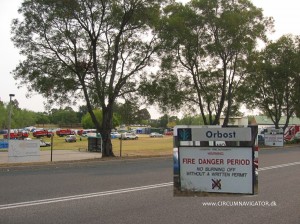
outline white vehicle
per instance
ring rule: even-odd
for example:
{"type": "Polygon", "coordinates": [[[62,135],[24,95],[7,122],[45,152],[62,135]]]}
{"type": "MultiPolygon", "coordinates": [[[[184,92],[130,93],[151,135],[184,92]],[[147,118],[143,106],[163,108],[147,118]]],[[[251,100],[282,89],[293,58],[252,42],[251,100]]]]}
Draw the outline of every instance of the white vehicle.
{"type": "Polygon", "coordinates": [[[138,138],[138,136],[136,134],[132,133],[122,133],[120,137],[119,138],[119,139],[128,140],[137,140],[138,138]]]}
{"type": "Polygon", "coordinates": [[[45,142],[44,140],[40,139],[40,147],[46,147],[51,146],[51,143],[49,142],[45,142]]]}
{"type": "Polygon", "coordinates": [[[152,132],[152,134],[151,132],[149,136],[153,138],[158,137],[163,137],[163,135],[157,132],[152,132]]]}
{"type": "MultiPolygon", "coordinates": [[[[38,139],[40,140],[40,147],[46,147],[51,146],[51,143],[50,142],[46,142],[42,139],[38,139]]],[[[33,139],[29,138],[25,138],[24,140],[26,141],[30,141],[33,139]]]]}
{"type": "Polygon", "coordinates": [[[121,134],[117,132],[111,132],[111,138],[120,138],[121,136],[121,134]]]}
{"type": "Polygon", "coordinates": [[[75,135],[67,135],[65,139],[65,142],[76,142],[76,140],[77,140],[75,135]]]}

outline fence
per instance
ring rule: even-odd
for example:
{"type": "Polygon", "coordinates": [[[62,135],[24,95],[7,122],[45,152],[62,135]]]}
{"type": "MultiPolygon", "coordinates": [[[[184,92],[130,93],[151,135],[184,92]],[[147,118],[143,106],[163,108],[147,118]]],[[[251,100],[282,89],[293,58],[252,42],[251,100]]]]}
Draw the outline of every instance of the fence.
{"type": "Polygon", "coordinates": [[[82,124],[80,123],[73,123],[71,124],[36,124],[36,127],[39,128],[46,128],[50,129],[61,128],[79,129],[83,129],[82,124]]]}

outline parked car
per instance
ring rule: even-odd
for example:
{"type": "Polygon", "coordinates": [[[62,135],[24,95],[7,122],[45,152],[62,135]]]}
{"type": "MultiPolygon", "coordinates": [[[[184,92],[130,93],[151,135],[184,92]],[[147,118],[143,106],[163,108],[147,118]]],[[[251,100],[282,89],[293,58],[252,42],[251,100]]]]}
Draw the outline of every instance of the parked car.
{"type": "Polygon", "coordinates": [[[152,132],[152,134],[151,132],[149,136],[153,138],[158,137],[163,137],[163,135],[157,132],[152,132]]]}
{"type": "Polygon", "coordinates": [[[80,130],[78,131],[78,135],[82,136],[83,137],[88,137],[90,133],[96,133],[97,132],[96,129],[83,129],[85,130],[80,130]]]}
{"type": "Polygon", "coordinates": [[[76,142],[77,140],[75,135],[67,135],[65,139],[65,142],[76,142]]]}
{"type": "Polygon", "coordinates": [[[120,137],[119,138],[119,139],[128,140],[137,140],[138,138],[138,136],[136,134],[132,133],[122,133],[120,137]]]}
{"type": "Polygon", "coordinates": [[[165,135],[173,135],[173,131],[167,131],[166,130],[165,135]]]}
{"type": "Polygon", "coordinates": [[[0,135],[7,134],[8,131],[6,130],[0,130],[0,135]]]}
{"type": "Polygon", "coordinates": [[[50,142],[46,142],[42,139],[40,139],[40,147],[46,147],[51,146],[51,143],[50,142]]]}
{"type": "Polygon", "coordinates": [[[111,138],[114,138],[112,139],[116,138],[120,138],[121,136],[121,134],[117,132],[111,132],[111,138]]]}
{"type": "MultiPolygon", "coordinates": [[[[40,143],[40,147],[46,147],[51,146],[51,143],[50,142],[46,142],[42,139],[39,139],[40,143]]],[[[29,141],[33,140],[30,138],[25,138],[24,140],[29,141]]]]}

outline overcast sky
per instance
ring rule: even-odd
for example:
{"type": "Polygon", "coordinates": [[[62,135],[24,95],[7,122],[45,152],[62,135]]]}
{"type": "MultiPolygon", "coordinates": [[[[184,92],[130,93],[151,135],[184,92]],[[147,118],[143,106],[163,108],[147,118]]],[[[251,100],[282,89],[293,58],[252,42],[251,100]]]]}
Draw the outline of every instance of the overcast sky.
{"type": "MultiPolygon", "coordinates": [[[[15,94],[15,97],[18,101],[21,108],[38,112],[44,111],[43,98],[36,94],[30,98],[26,98],[27,91],[25,87],[18,89],[16,82],[12,77],[11,72],[17,65],[20,60],[20,57],[17,50],[13,45],[10,39],[11,35],[10,34],[11,21],[18,16],[17,10],[21,4],[22,0],[0,0],[0,22],[1,26],[0,45],[0,97],[1,101],[8,102],[9,100],[9,94],[15,94]]],[[[294,35],[300,35],[300,1],[296,0],[251,0],[258,7],[262,8],[265,16],[272,16],[275,21],[275,28],[276,32],[270,37],[275,40],[281,36],[290,33],[294,35]]],[[[150,111],[152,118],[157,118],[158,114],[150,111]]]]}

